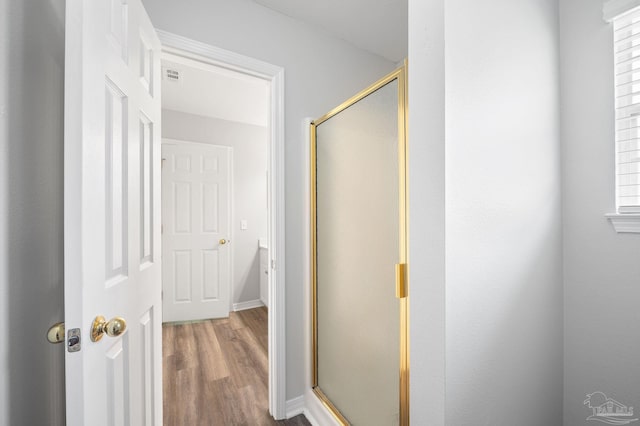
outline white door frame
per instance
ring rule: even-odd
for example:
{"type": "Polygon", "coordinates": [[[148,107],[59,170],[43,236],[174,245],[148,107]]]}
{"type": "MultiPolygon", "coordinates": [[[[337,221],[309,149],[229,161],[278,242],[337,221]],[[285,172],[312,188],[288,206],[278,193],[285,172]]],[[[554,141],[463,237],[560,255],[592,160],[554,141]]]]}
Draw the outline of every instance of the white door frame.
{"type": "Polygon", "coordinates": [[[268,277],[269,299],[268,323],[269,393],[269,407],[271,415],[277,420],[284,419],[286,415],[286,380],[285,277],[285,246],[284,137],[284,68],[164,31],[156,30],[162,44],[162,51],[250,75],[270,82],[270,120],[269,125],[270,135],[268,161],[269,178],[268,199],[269,210],[268,257],[270,264],[270,273],[268,277]]]}

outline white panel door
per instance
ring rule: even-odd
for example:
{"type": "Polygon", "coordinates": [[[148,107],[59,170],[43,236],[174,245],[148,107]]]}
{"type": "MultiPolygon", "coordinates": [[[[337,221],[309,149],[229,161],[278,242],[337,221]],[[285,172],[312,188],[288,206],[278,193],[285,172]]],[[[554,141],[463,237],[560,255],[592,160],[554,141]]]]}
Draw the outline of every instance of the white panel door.
{"type": "Polygon", "coordinates": [[[67,425],[158,425],[162,424],[161,347],[160,143],[160,43],[140,0],[66,0],[65,108],[65,245],[66,409],[67,425]],[[90,339],[92,324],[96,316],[123,317],[127,326],[123,333],[112,333],[95,342],[90,339]]]}
{"type": "Polygon", "coordinates": [[[164,141],[162,148],[162,198],[163,230],[162,234],[163,256],[163,322],[170,322],[228,317],[230,302],[231,249],[230,245],[231,147],[173,141],[164,141]]]}

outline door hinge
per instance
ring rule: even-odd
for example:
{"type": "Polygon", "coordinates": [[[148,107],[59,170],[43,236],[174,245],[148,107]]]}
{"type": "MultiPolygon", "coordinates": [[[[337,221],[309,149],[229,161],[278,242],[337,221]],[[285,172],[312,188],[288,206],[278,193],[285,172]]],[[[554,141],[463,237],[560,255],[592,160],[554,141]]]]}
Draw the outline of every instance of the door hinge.
{"type": "Polygon", "coordinates": [[[271,268],[272,270],[276,270],[276,263],[274,259],[272,259],[271,262],[271,268]]]}

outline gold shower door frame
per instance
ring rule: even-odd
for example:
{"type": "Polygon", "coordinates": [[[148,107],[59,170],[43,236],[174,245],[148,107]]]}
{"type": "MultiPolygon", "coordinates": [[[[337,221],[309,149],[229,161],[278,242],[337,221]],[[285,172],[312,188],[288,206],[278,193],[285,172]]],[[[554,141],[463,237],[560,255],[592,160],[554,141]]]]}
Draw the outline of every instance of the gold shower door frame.
{"type": "Polygon", "coordinates": [[[310,126],[311,142],[310,152],[311,178],[311,215],[312,315],[312,385],[314,393],[342,425],[349,426],[349,422],[331,402],[318,386],[318,340],[317,295],[317,207],[316,143],[317,126],[395,80],[398,82],[398,124],[399,200],[399,263],[396,267],[396,294],[399,300],[400,322],[399,409],[401,426],[409,426],[409,298],[408,277],[406,265],[408,248],[407,243],[408,224],[407,189],[407,61],[404,65],[346,101],[323,116],[311,122],[310,126]]]}

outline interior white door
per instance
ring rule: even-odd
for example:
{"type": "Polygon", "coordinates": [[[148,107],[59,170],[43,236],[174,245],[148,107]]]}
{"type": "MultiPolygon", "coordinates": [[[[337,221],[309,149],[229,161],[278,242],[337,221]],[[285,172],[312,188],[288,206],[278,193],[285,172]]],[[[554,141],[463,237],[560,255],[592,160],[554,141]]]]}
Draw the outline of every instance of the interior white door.
{"type": "Polygon", "coordinates": [[[160,215],[160,42],[140,0],[66,0],[65,108],[65,249],[66,403],[67,425],[160,425],[162,421],[160,215]],[[90,337],[93,320],[100,315],[107,318],[122,317],[128,326],[121,335],[116,328],[95,343],[90,337]]]}
{"type": "Polygon", "coordinates": [[[231,249],[230,244],[231,170],[232,148],[205,144],[174,141],[162,143],[162,199],[163,229],[162,233],[163,253],[163,322],[171,322],[228,317],[230,304],[231,249]]]}

